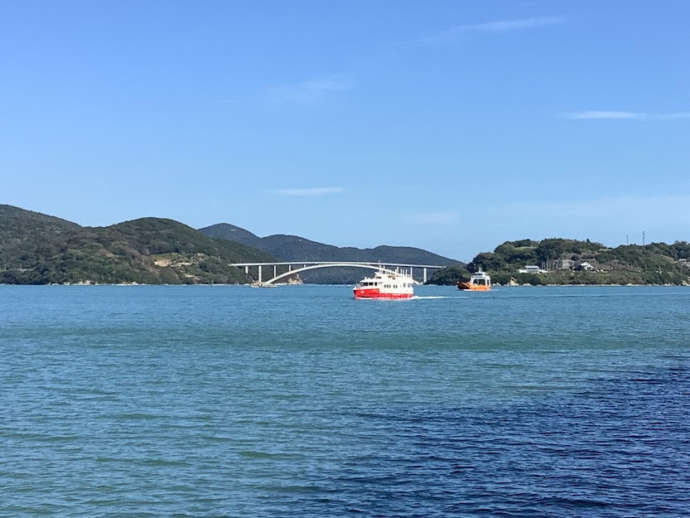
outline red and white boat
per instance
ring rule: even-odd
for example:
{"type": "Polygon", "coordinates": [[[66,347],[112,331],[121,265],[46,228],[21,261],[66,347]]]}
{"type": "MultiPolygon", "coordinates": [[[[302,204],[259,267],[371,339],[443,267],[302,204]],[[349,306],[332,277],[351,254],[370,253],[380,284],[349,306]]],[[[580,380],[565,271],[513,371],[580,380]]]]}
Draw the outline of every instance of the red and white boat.
{"type": "Polygon", "coordinates": [[[413,289],[414,281],[412,277],[401,273],[396,270],[396,273],[378,270],[373,277],[366,277],[356,285],[353,289],[355,299],[408,299],[413,297],[414,293],[413,289]]]}

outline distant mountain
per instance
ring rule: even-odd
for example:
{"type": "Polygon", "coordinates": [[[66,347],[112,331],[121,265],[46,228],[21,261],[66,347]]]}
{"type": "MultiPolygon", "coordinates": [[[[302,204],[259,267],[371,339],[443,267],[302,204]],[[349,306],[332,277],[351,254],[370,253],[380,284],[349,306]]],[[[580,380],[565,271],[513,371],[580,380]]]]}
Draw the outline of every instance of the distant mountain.
{"type": "Polygon", "coordinates": [[[254,262],[275,260],[270,254],[238,243],[222,239],[214,239],[186,225],[170,219],[146,218],[129,221],[106,227],[83,227],[69,221],[7,205],[0,205],[0,283],[22,284],[73,283],[163,283],[175,284],[248,282],[243,270],[227,266],[231,262],[254,262]]]}
{"type": "Polygon", "coordinates": [[[652,243],[644,246],[630,245],[608,248],[600,243],[559,238],[552,238],[539,241],[525,240],[504,242],[493,251],[478,254],[465,268],[452,267],[436,272],[430,282],[437,284],[454,284],[459,280],[466,280],[470,273],[481,269],[492,275],[492,281],[503,284],[513,282],[520,284],[690,284],[690,242],[680,241],[672,244],[652,243]],[[541,269],[540,273],[519,272],[530,264],[541,269]]]}
{"type": "Polygon", "coordinates": [[[237,226],[226,223],[222,223],[199,229],[199,231],[210,237],[224,239],[234,241],[245,245],[263,250],[262,239],[249,231],[237,226]]]}
{"type": "MultiPolygon", "coordinates": [[[[300,236],[279,234],[266,236],[262,238],[241,227],[225,223],[221,223],[200,229],[200,232],[212,237],[232,240],[264,251],[284,261],[347,261],[378,262],[443,265],[459,264],[458,261],[429,252],[419,248],[382,245],[374,248],[363,249],[351,247],[339,247],[310,240],[300,236]]],[[[362,278],[363,271],[358,268],[317,270],[303,273],[302,278],[308,282],[331,283],[353,283],[362,278]]]]}

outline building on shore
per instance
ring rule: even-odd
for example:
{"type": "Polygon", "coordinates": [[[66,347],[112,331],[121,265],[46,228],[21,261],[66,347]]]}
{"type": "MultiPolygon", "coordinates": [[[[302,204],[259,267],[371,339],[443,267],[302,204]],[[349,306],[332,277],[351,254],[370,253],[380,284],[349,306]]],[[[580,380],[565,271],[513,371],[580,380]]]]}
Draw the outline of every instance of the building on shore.
{"type": "Polygon", "coordinates": [[[533,274],[546,273],[547,271],[535,265],[526,265],[525,267],[518,270],[518,273],[524,273],[533,274]]]}

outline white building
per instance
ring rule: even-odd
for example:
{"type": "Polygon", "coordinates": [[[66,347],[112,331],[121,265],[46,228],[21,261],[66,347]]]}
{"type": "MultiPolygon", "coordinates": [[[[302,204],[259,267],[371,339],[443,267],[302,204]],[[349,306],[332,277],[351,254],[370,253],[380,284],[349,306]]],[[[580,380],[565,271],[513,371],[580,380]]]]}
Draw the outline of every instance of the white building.
{"type": "Polygon", "coordinates": [[[541,269],[539,266],[533,265],[526,265],[525,267],[518,270],[519,273],[526,273],[533,274],[546,273],[546,270],[541,269]]]}

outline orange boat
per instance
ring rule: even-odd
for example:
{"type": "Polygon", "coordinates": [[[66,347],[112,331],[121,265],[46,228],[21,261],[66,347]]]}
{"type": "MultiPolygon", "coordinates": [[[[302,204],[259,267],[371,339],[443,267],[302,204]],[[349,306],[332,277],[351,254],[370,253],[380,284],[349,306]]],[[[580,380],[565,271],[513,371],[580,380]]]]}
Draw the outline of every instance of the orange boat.
{"type": "Polygon", "coordinates": [[[491,290],[491,277],[481,270],[471,275],[470,281],[458,281],[457,285],[459,290],[476,291],[487,291],[491,290]]]}

